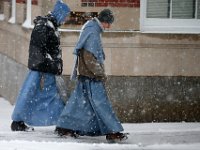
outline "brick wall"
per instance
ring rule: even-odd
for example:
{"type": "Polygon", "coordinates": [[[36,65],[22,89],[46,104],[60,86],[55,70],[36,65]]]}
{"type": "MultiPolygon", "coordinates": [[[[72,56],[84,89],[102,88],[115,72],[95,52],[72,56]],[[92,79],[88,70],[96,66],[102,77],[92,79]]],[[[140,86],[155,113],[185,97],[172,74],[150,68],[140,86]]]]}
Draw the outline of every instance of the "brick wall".
{"type": "MultiPolygon", "coordinates": [[[[16,3],[26,3],[26,0],[16,0],[16,3]]],[[[39,4],[38,3],[38,0],[32,0],[32,4],[35,5],[39,4]]]]}
{"type": "Polygon", "coordinates": [[[140,7],[140,0],[81,0],[81,5],[84,7],[109,7],[107,6],[112,7],[140,7]]]}

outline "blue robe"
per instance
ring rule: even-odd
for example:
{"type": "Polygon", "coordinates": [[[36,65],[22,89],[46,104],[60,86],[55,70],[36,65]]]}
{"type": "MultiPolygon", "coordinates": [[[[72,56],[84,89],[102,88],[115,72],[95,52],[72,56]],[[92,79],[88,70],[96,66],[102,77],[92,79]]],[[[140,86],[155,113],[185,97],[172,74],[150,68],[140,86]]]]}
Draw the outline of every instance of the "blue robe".
{"type": "Polygon", "coordinates": [[[47,73],[43,73],[36,71],[34,71],[30,70],[24,83],[19,93],[14,110],[12,116],[12,120],[15,121],[23,121],[29,125],[36,126],[44,126],[55,125],[64,107],[64,103],[61,99],[58,92],[56,85],[55,79],[55,75],[47,73]],[[44,78],[44,84],[42,88],[41,84],[41,78],[42,74],[44,78]]]}
{"type": "Polygon", "coordinates": [[[59,127],[73,130],[77,132],[78,134],[83,135],[96,136],[123,131],[123,127],[122,127],[120,122],[117,118],[113,110],[108,98],[104,85],[101,81],[96,81],[95,79],[91,79],[86,77],[80,77],[80,78],[75,89],[72,93],[59,119],[57,125],[59,127]]]}
{"type": "MultiPolygon", "coordinates": [[[[110,133],[114,133],[119,132],[124,130],[120,122],[116,116],[109,101],[104,85],[103,81],[99,81],[86,77],[80,76],[77,82],[77,84],[68,101],[58,121],[57,126],[62,128],[69,129],[76,131],[78,134],[83,135],[96,136],[105,135],[110,133]]],[[[73,70],[72,76],[76,76],[77,64],[78,66],[77,60],[78,54],[80,49],[82,48],[92,53],[96,58],[98,63],[103,63],[105,58],[101,42],[101,38],[100,35],[103,30],[100,24],[97,19],[87,22],[83,28],[79,40],[75,48],[74,53],[76,55],[75,64],[73,70]]]]}

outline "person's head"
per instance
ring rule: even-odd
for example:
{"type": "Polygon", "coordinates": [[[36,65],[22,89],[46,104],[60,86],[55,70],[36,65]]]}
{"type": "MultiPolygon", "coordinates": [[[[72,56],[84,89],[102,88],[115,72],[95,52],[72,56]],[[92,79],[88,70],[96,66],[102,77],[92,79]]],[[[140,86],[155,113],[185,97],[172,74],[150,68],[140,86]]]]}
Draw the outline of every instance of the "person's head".
{"type": "Polygon", "coordinates": [[[55,17],[56,20],[58,25],[60,25],[64,23],[66,21],[67,17],[70,13],[70,8],[66,5],[68,4],[66,4],[61,0],[57,0],[56,5],[55,3],[54,8],[51,13],[53,17],[55,17]]]}
{"type": "Polygon", "coordinates": [[[114,22],[114,17],[113,12],[109,9],[106,9],[102,10],[99,14],[97,18],[98,18],[98,19],[101,23],[104,28],[110,28],[112,23],[114,22]]]}

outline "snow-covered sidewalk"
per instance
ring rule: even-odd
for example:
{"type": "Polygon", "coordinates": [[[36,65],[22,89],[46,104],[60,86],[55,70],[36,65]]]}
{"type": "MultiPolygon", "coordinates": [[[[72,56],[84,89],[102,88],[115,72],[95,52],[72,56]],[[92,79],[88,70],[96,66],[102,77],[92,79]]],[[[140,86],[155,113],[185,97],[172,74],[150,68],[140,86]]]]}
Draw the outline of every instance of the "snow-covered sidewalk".
{"type": "Polygon", "coordinates": [[[10,129],[11,115],[13,108],[4,98],[0,98],[0,149],[3,150],[62,150],[66,149],[73,150],[132,150],[199,150],[200,144],[200,123],[184,123],[186,122],[178,123],[154,123],[132,124],[123,124],[125,131],[130,133],[129,139],[121,143],[109,144],[105,139],[105,137],[79,137],[78,139],[66,138],[61,138],[53,134],[55,128],[54,126],[48,127],[35,127],[35,132],[12,132],[10,129]]]}

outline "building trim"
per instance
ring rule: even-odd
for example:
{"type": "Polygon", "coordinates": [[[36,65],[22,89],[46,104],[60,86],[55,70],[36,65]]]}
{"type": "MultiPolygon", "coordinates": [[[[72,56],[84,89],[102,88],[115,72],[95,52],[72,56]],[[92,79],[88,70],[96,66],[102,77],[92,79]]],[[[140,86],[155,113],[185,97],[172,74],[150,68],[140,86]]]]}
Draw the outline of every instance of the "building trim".
{"type": "MultiPolygon", "coordinates": [[[[119,33],[140,33],[140,31],[138,30],[105,30],[107,31],[103,31],[106,32],[119,33]]],[[[81,28],[80,30],[74,29],[68,29],[60,28],[59,31],[62,32],[81,32],[81,28]]]]}
{"type": "Polygon", "coordinates": [[[16,0],[12,0],[12,12],[11,17],[8,22],[13,24],[16,23],[16,0]]]}
{"type": "Polygon", "coordinates": [[[27,0],[27,7],[26,18],[25,22],[21,25],[24,27],[27,28],[33,28],[33,25],[31,23],[31,16],[32,12],[31,14],[32,8],[31,10],[32,1],[31,0],[27,0]]]}

